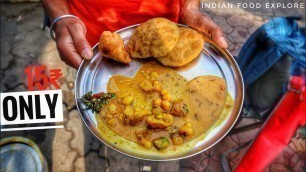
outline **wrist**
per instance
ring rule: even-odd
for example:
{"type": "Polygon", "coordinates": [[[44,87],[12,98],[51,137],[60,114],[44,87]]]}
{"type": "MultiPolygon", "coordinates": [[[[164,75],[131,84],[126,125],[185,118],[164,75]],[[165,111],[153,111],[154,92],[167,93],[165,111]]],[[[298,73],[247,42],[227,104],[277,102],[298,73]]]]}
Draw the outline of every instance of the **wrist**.
{"type": "Polygon", "coordinates": [[[49,16],[51,24],[53,23],[55,19],[59,18],[59,17],[64,15],[68,15],[70,13],[60,12],[55,12],[57,13],[53,13],[53,14],[49,16]]]}
{"type": "Polygon", "coordinates": [[[57,18],[63,15],[69,14],[68,6],[66,1],[58,0],[41,0],[43,6],[46,11],[51,23],[57,18]]]}
{"type": "Polygon", "coordinates": [[[57,29],[62,27],[58,27],[61,25],[66,25],[66,23],[71,24],[77,22],[78,22],[81,20],[76,16],[68,14],[64,15],[58,17],[54,19],[51,25],[50,30],[50,35],[53,40],[55,40],[54,32],[57,32],[57,29]]]}
{"type": "Polygon", "coordinates": [[[195,12],[199,11],[200,0],[181,0],[181,11],[195,11],[195,12]]]}
{"type": "MultiPolygon", "coordinates": [[[[55,33],[58,29],[60,29],[69,25],[74,25],[72,24],[82,21],[79,18],[75,17],[66,17],[68,18],[64,18],[55,22],[53,28],[52,28],[55,33]]],[[[62,16],[64,16],[63,14],[62,16]]],[[[61,17],[60,15],[59,17],[61,17]]]]}
{"type": "Polygon", "coordinates": [[[199,12],[200,11],[194,10],[182,10],[180,13],[179,22],[183,24],[189,24],[187,23],[191,21],[190,20],[197,16],[198,16],[199,12]]]}
{"type": "Polygon", "coordinates": [[[179,16],[180,20],[181,23],[186,24],[186,21],[187,23],[189,17],[191,17],[196,14],[200,13],[199,6],[199,2],[201,1],[197,0],[181,0],[181,8],[179,16]]]}

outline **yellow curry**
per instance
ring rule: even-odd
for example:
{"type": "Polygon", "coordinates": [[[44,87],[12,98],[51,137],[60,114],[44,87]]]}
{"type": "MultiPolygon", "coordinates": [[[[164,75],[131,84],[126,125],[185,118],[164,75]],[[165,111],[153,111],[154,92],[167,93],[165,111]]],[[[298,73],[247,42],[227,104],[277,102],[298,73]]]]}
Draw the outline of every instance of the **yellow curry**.
{"type": "Polygon", "coordinates": [[[156,62],[148,62],[141,67],[133,78],[126,77],[121,75],[116,75],[110,78],[108,82],[107,89],[108,93],[115,93],[116,97],[106,105],[105,105],[96,117],[103,121],[115,133],[128,140],[137,143],[147,149],[152,149],[160,151],[167,151],[181,145],[206,132],[215,124],[224,108],[229,109],[232,107],[225,104],[228,97],[225,80],[215,76],[201,76],[188,81],[174,70],[160,65],[156,62]]]}

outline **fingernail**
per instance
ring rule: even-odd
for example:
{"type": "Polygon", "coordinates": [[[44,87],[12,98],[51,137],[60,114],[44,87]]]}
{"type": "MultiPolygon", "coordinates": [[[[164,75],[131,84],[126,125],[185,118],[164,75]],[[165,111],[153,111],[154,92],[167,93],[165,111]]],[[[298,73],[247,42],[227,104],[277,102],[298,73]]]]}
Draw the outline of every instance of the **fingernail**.
{"type": "Polygon", "coordinates": [[[220,37],[219,42],[220,40],[221,45],[223,48],[227,48],[228,46],[228,45],[224,37],[220,37]]]}
{"type": "Polygon", "coordinates": [[[83,50],[81,54],[83,58],[87,60],[91,59],[92,55],[92,53],[91,49],[87,48],[83,49],[83,50]]]}

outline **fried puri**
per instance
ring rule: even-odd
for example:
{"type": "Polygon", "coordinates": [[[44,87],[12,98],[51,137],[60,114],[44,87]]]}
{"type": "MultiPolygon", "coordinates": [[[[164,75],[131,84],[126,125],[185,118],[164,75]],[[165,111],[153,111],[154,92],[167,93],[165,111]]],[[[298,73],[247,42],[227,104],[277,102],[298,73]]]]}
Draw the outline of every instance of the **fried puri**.
{"type": "Polygon", "coordinates": [[[201,115],[199,118],[203,117],[206,121],[206,119],[204,118],[211,117],[211,120],[207,121],[207,126],[211,126],[216,119],[218,119],[218,118],[222,111],[226,102],[227,92],[227,88],[226,81],[222,78],[216,76],[212,76],[206,75],[208,76],[200,76],[193,79],[187,83],[185,89],[186,97],[190,103],[190,107],[189,108],[194,110],[194,113],[201,115]]]}
{"type": "Polygon", "coordinates": [[[157,60],[166,66],[176,67],[183,66],[195,59],[200,53],[204,44],[204,40],[201,34],[191,28],[181,27],[179,29],[180,36],[177,44],[173,50],[171,52],[164,56],[157,58],[157,60]]]}
{"type": "Polygon", "coordinates": [[[164,18],[155,18],[147,21],[138,26],[131,37],[128,43],[126,48],[132,58],[137,58],[160,57],[167,55],[171,50],[173,50],[177,43],[179,38],[179,30],[176,24],[169,20],[164,18]]]}
{"type": "Polygon", "coordinates": [[[101,55],[105,57],[110,58],[119,62],[126,63],[130,63],[131,61],[131,59],[127,51],[125,50],[123,41],[121,37],[116,33],[112,33],[109,31],[104,31],[101,35],[99,41],[99,45],[98,45],[101,55]]]}

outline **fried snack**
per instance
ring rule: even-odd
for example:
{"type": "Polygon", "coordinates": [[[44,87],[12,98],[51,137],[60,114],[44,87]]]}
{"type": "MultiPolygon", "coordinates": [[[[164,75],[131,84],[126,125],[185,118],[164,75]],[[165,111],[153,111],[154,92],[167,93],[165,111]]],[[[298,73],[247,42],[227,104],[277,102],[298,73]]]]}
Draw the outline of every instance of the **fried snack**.
{"type": "Polygon", "coordinates": [[[100,53],[105,57],[110,58],[119,62],[126,63],[130,63],[131,61],[131,59],[129,55],[126,51],[124,47],[124,44],[122,38],[116,33],[112,33],[109,31],[104,31],[101,35],[99,41],[99,45],[98,45],[100,53]]]}
{"type": "Polygon", "coordinates": [[[158,57],[164,56],[170,52],[174,48],[178,41],[179,37],[179,30],[176,24],[169,20],[164,18],[155,18],[147,21],[138,26],[131,37],[126,47],[131,57],[135,58],[139,58],[158,57]]]}
{"type": "Polygon", "coordinates": [[[163,65],[167,66],[176,67],[183,66],[195,59],[200,53],[204,44],[204,40],[201,34],[194,30],[190,28],[182,27],[179,28],[180,35],[179,40],[177,44],[173,50],[165,56],[157,58],[157,60],[161,62],[163,65]]]}
{"type": "Polygon", "coordinates": [[[210,116],[211,120],[207,121],[206,122],[207,126],[211,126],[218,118],[222,111],[226,102],[227,96],[227,88],[226,81],[222,78],[216,76],[212,76],[208,75],[206,76],[200,76],[193,79],[187,83],[185,88],[186,92],[186,97],[189,101],[190,105],[189,109],[193,109],[194,113],[199,114],[198,118],[204,119],[205,117],[207,120],[207,116],[210,116]]]}

